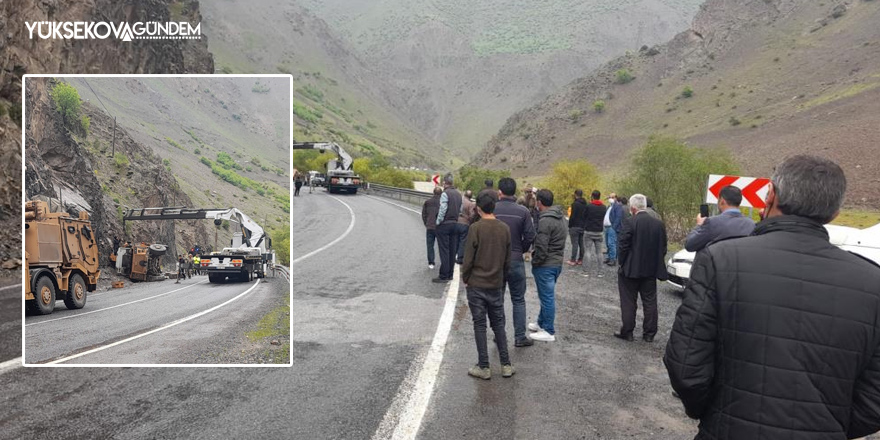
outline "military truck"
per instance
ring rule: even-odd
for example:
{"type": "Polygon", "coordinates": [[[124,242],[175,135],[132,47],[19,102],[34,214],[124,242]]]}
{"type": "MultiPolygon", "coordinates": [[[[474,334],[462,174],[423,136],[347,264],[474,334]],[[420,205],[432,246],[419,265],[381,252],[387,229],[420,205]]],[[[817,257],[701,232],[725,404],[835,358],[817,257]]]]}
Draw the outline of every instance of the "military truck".
{"type": "Polygon", "coordinates": [[[100,273],[97,246],[88,213],[81,210],[77,219],[64,212],[49,212],[49,205],[42,201],[30,201],[25,204],[25,264],[26,268],[25,297],[27,309],[36,314],[46,315],[53,313],[56,299],[63,299],[67,309],[81,309],[86,305],[87,293],[95,290],[100,273]]]}

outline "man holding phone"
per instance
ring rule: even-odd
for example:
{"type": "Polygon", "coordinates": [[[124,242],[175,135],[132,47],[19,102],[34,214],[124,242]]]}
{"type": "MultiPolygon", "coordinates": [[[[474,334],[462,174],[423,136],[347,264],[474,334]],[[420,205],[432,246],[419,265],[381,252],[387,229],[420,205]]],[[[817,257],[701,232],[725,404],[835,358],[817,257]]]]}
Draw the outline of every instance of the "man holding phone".
{"type": "Polygon", "coordinates": [[[700,214],[697,218],[697,226],[688,234],[685,247],[689,252],[697,252],[714,242],[725,239],[751,235],[755,227],[755,222],[751,219],[743,216],[739,208],[742,198],[741,190],[734,186],[726,186],[719,192],[718,208],[721,214],[708,218],[708,205],[701,205],[700,214]]]}

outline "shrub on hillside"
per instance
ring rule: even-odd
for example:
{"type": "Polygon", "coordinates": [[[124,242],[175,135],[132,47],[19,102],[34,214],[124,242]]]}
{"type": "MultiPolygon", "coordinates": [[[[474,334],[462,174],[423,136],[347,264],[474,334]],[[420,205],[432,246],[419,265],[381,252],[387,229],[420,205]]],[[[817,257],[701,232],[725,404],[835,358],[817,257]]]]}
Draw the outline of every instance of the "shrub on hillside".
{"type": "Polygon", "coordinates": [[[708,174],[738,174],[739,168],[729,151],[721,149],[703,149],[690,146],[676,139],[661,137],[652,137],[645,146],[634,152],[630,162],[630,167],[625,176],[617,183],[616,194],[629,196],[635,193],[641,193],[651,198],[654,203],[654,208],[662,217],[666,226],[670,242],[681,240],[694,225],[694,219],[705,194],[708,174]]]}
{"type": "Polygon", "coordinates": [[[570,205],[574,200],[574,191],[578,189],[582,189],[586,195],[599,188],[600,179],[598,173],[593,165],[589,161],[581,159],[582,160],[565,160],[557,162],[553,167],[551,173],[540,186],[552,191],[554,195],[554,204],[566,207],[570,205]]]}
{"type": "Polygon", "coordinates": [[[626,84],[634,80],[634,78],[628,69],[618,69],[615,74],[616,82],[619,84],[626,84]]]}
{"type": "Polygon", "coordinates": [[[693,96],[694,92],[691,86],[685,86],[683,90],[682,91],[681,96],[685,98],[690,98],[693,96]]]}
{"type": "Polygon", "coordinates": [[[64,82],[58,82],[52,89],[52,98],[56,105],[56,110],[61,114],[64,125],[69,129],[87,135],[90,124],[89,116],[81,115],[81,100],[77,90],[69,84],[64,82]]]}
{"type": "Polygon", "coordinates": [[[595,100],[593,104],[593,108],[596,113],[603,113],[605,109],[606,105],[606,104],[604,100],[595,100]]]}
{"type": "Polygon", "coordinates": [[[579,120],[583,113],[580,109],[574,109],[570,111],[569,116],[570,121],[573,123],[577,122],[579,120]]]}
{"type": "Polygon", "coordinates": [[[126,155],[121,152],[116,152],[114,156],[114,163],[116,167],[120,169],[128,167],[130,163],[129,159],[126,155]]]}

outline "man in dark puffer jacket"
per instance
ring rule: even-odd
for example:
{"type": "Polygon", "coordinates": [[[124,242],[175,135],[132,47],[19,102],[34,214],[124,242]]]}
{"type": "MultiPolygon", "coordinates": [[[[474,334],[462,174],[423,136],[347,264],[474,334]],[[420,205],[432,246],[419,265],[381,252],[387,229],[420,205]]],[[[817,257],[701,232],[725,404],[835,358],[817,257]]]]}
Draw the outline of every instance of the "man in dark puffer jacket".
{"type": "Polygon", "coordinates": [[[757,226],[752,236],[717,242],[698,254],[667,346],[664,360],[672,385],[681,398],[688,416],[700,419],[698,439],[840,439],[861,437],[880,430],[880,268],[869,261],[831,245],[824,225],[837,217],[847,183],[841,167],[829,160],[809,156],[795,156],[777,167],[766,201],[767,218],[757,226]]]}

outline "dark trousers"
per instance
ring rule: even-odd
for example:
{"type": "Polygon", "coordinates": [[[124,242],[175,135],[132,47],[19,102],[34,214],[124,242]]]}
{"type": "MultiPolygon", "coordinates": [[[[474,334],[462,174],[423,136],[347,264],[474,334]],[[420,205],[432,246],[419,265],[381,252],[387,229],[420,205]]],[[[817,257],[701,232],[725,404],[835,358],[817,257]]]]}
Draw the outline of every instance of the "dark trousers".
{"type": "Polygon", "coordinates": [[[626,335],[634,333],[637,308],[637,300],[640,295],[644,309],[643,336],[653,336],[657,334],[658,320],[657,291],[657,282],[655,278],[628,278],[618,273],[618,283],[622,321],[621,334],[626,335]]]}
{"type": "Polygon", "coordinates": [[[441,264],[439,271],[439,278],[447,280],[451,280],[453,276],[456,256],[458,249],[458,243],[459,239],[456,227],[458,223],[446,223],[437,226],[435,233],[437,238],[440,256],[441,264]]]}
{"type": "Polygon", "coordinates": [[[509,289],[512,306],[513,318],[513,325],[515,333],[515,341],[521,341],[526,340],[526,304],[525,302],[526,282],[525,264],[521,256],[512,258],[511,263],[510,270],[506,279],[507,288],[509,289]]]}
{"type": "Polygon", "coordinates": [[[303,184],[302,182],[295,182],[295,192],[294,196],[299,196],[300,191],[303,184]]]}
{"type": "Polygon", "coordinates": [[[510,364],[505,328],[505,320],[503,296],[503,289],[487,289],[472,287],[467,287],[467,300],[473,319],[474,333],[478,354],[478,365],[482,368],[489,368],[489,362],[487,340],[487,317],[494,334],[501,364],[506,365],[510,364]]]}
{"type": "Polygon", "coordinates": [[[577,227],[570,227],[569,231],[572,249],[571,256],[570,260],[575,261],[579,261],[583,260],[585,254],[584,233],[584,229],[577,227]]]}
{"type": "Polygon", "coordinates": [[[427,229],[426,232],[427,258],[430,265],[435,265],[435,244],[437,237],[434,229],[427,229]]]}
{"type": "Polygon", "coordinates": [[[459,238],[458,245],[458,249],[456,255],[456,260],[459,264],[463,264],[464,252],[464,247],[468,234],[469,229],[469,225],[458,223],[457,222],[456,227],[459,238]]]}

